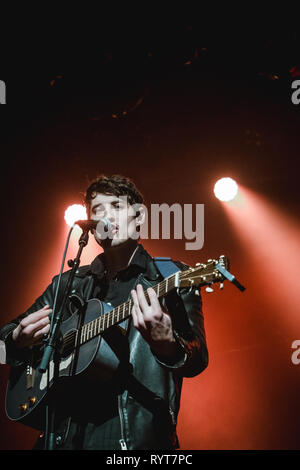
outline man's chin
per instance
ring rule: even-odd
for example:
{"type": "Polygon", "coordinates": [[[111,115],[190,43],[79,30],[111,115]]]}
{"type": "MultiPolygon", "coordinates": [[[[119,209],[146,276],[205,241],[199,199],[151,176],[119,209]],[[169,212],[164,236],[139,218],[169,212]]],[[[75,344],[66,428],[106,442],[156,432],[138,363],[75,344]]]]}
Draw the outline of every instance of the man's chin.
{"type": "Polygon", "coordinates": [[[122,238],[115,237],[112,239],[96,240],[99,245],[104,249],[108,248],[112,248],[123,245],[128,244],[135,243],[138,241],[137,240],[130,238],[126,238],[122,239],[122,238]]]}

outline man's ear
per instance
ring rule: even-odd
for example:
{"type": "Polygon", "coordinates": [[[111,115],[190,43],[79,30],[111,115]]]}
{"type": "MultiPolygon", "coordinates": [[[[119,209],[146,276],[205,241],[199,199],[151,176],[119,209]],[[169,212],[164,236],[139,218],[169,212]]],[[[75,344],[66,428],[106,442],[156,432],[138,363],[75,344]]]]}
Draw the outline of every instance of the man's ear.
{"type": "Polygon", "coordinates": [[[136,225],[139,226],[143,225],[143,224],[145,220],[145,211],[144,206],[140,206],[137,212],[136,213],[136,225]]]}

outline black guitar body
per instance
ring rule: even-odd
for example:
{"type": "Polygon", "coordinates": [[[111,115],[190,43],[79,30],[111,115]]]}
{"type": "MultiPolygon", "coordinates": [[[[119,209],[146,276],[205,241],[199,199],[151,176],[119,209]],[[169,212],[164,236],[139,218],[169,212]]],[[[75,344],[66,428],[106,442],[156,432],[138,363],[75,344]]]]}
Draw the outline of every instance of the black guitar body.
{"type": "Polygon", "coordinates": [[[41,373],[38,368],[42,356],[36,357],[32,356],[30,363],[11,368],[6,395],[6,411],[8,418],[14,421],[18,421],[37,429],[44,429],[44,409],[46,402],[57,386],[63,386],[64,381],[76,380],[75,376],[85,375],[91,380],[100,380],[104,382],[111,380],[118,369],[126,352],[127,342],[123,328],[117,325],[108,329],[103,334],[90,339],[86,342],[79,345],[80,334],[82,326],[110,312],[113,307],[96,299],[92,299],[84,304],[84,307],[61,324],[61,345],[58,349],[57,359],[51,360],[48,369],[45,373],[41,373]]]}

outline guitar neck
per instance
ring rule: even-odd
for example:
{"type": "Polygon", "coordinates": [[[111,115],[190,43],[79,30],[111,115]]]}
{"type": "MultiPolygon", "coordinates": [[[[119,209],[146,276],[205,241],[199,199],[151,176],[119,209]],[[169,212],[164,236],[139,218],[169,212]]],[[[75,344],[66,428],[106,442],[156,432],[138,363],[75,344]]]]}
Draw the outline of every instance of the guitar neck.
{"type": "MultiPolygon", "coordinates": [[[[131,316],[131,310],[133,306],[133,302],[131,298],[117,307],[116,307],[105,315],[101,315],[94,320],[83,325],[81,329],[80,340],[80,345],[91,339],[99,335],[109,328],[125,320],[131,316]]],[[[179,285],[180,270],[178,272],[170,276],[152,287],[154,290],[158,298],[162,297],[179,285]]],[[[150,302],[149,296],[147,290],[143,290],[147,301],[150,302]]]]}
{"type": "MultiPolygon", "coordinates": [[[[229,265],[229,261],[223,254],[218,261],[210,259],[205,263],[197,263],[194,268],[189,268],[183,271],[179,271],[165,279],[152,287],[159,299],[175,288],[195,286],[199,287],[223,281],[225,278],[220,271],[221,267],[225,273],[229,265]]],[[[80,345],[91,339],[99,335],[109,328],[125,320],[131,316],[131,310],[134,303],[131,298],[109,312],[82,326],[80,334],[80,345]]],[[[149,303],[150,301],[147,290],[144,290],[145,297],[149,303]]]]}

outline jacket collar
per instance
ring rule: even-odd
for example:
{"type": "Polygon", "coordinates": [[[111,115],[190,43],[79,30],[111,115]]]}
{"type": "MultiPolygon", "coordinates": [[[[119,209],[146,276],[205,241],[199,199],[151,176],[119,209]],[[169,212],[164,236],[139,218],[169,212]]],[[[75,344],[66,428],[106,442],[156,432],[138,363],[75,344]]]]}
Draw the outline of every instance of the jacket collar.
{"type": "MultiPolygon", "coordinates": [[[[143,272],[145,276],[150,280],[156,280],[159,276],[153,262],[152,258],[144,248],[141,244],[138,244],[138,248],[135,253],[129,266],[121,272],[127,272],[130,270],[134,269],[138,272],[143,272]]],[[[103,278],[105,274],[105,266],[103,260],[103,252],[92,261],[91,266],[81,267],[84,268],[89,268],[87,273],[87,271],[82,274],[91,274],[99,279],[103,278]]]]}

